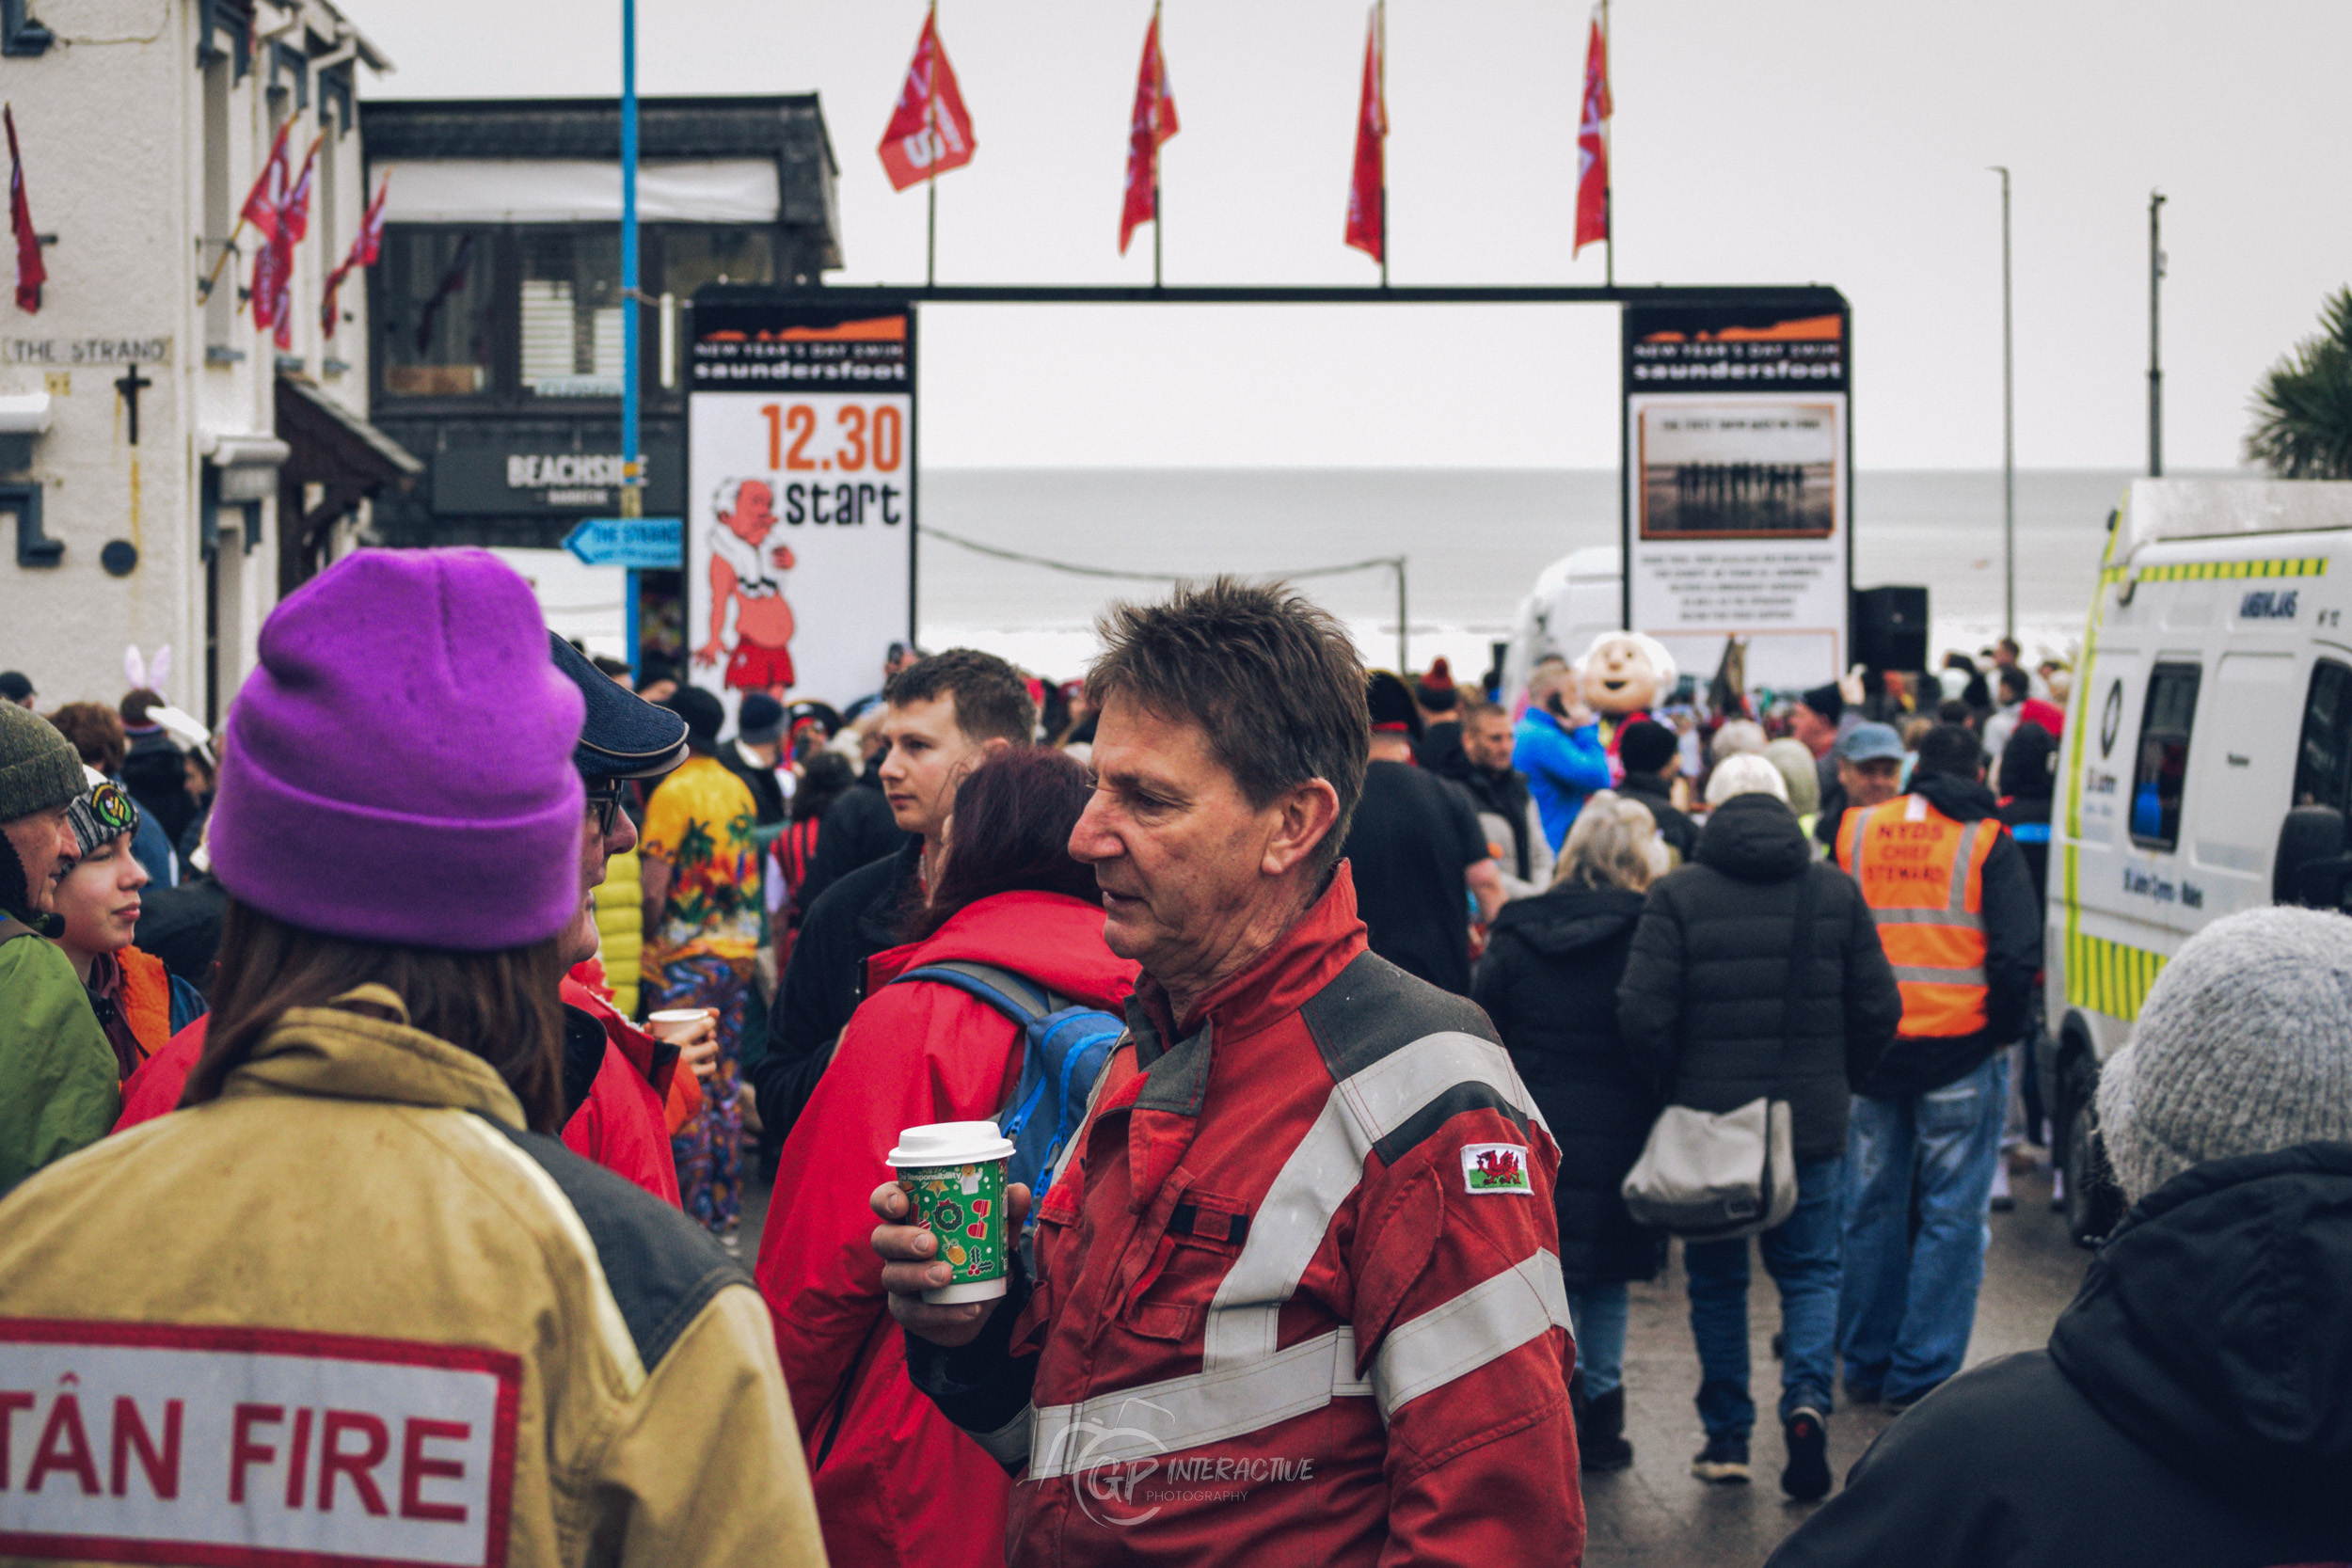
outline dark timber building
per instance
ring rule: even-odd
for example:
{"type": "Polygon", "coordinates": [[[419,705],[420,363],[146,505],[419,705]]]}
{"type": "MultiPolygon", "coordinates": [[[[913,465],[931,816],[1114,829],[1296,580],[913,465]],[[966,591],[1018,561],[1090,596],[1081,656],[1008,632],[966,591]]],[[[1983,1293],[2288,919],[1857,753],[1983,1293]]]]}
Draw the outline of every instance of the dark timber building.
{"type": "MultiPolygon", "coordinates": [[[[365,101],[360,113],[372,184],[389,173],[383,257],[369,276],[373,414],[379,427],[428,465],[422,483],[375,503],[373,534],[384,544],[555,546],[580,518],[617,512],[623,326],[619,255],[619,109],[612,100],[365,101]]],[[[643,99],[640,108],[642,423],[648,515],[686,515],[685,395],[681,369],[695,289],[708,282],[815,285],[841,262],[835,163],[816,96],[643,99]]],[[[675,587],[646,573],[649,597],[675,587]]]]}

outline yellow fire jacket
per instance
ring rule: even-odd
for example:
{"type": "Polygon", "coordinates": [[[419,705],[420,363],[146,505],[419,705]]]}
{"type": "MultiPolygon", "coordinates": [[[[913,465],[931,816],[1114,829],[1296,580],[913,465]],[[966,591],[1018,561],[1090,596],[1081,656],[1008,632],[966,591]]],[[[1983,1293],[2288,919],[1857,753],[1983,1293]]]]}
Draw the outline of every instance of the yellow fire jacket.
{"type": "MultiPolygon", "coordinates": [[[[820,1565],[825,1558],[766,1308],[740,1269],[675,1210],[532,1132],[503,1081],[482,1059],[418,1030],[337,1008],[294,1010],[213,1103],[165,1117],[45,1168],[0,1201],[0,1559],[235,1562],[356,1559],[385,1564],[820,1565]]],[[[398,1006],[390,991],[372,986],[342,999],[398,1006]]]]}

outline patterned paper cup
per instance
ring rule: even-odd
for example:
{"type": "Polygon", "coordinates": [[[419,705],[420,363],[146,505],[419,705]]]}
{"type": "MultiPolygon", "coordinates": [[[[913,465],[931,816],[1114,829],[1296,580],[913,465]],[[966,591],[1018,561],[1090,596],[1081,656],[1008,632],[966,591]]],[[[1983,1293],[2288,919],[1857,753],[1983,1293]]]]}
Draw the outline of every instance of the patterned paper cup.
{"type": "Polygon", "coordinates": [[[991,1121],[934,1124],[906,1129],[887,1157],[912,1207],[912,1222],[929,1227],[939,1243],[938,1257],[955,1271],[950,1284],[923,1292],[929,1304],[949,1304],[998,1298],[1007,1293],[1008,1254],[1005,1205],[1008,1162],[1015,1148],[991,1121]]]}

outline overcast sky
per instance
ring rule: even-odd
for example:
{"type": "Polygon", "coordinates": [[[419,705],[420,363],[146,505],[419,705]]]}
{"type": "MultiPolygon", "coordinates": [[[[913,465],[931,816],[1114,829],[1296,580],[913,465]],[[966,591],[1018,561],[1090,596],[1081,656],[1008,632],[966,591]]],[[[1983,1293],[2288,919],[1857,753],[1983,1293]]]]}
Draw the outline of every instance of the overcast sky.
{"type": "MultiPolygon", "coordinates": [[[[2014,169],[2018,458],[2025,467],[2136,467],[2145,459],[2147,193],[2165,189],[2167,465],[2208,468],[2235,463],[2255,377],[2314,324],[2323,294],[2352,277],[2352,203],[2342,199],[2342,62],[2352,55],[2352,7],[2338,0],[2032,0],[1933,5],[1870,0],[1619,0],[1613,11],[1619,281],[1836,284],[1854,304],[1857,458],[1865,467],[1989,467],[2001,450],[1998,162],[2014,169]]],[[[924,459],[933,465],[1615,465],[1616,322],[1610,309],[930,309],[923,322],[924,459]]],[[[1600,281],[1600,247],[1571,260],[1576,121],[1588,10],[1572,0],[1392,0],[1388,20],[1391,277],[1395,283],[1600,281]]],[[[1362,0],[1167,0],[1163,33],[1184,129],[1163,153],[1168,281],[1371,283],[1377,268],[1341,242],[1365,20],[1362,0]]],[[[1148,0],[943,0],[941,26],[977,127],[977,161],[939,181],[941,281],[1149,281],[1150,230],[1116,254],[1125,134],[1148,0]]],[[[832,281],[920,281],[925,253],[922,192],[892,193],[874,151],[924,15],[918,0],[641,0],[640,90],[651,94],[818,91],[838,160],[847,268],[832,281]]],[[[617,5],[484,0],[342,0],[399,67],[375,96],[568,95],[617,90],[617,5]]]]}

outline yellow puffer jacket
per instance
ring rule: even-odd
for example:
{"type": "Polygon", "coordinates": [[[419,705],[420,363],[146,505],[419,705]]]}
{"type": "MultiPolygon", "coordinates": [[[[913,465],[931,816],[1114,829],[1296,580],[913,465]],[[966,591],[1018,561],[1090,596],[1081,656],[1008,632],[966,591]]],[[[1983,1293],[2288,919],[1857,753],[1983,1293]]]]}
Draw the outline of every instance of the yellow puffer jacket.
{"type": "MultiPolygon", "coordinates": [[[[501,1079],[481,1058],[411,1027],[335,1007],[293,1010],[213,1102],[155,1119],[39,1171],[0,1202],[0,1379],[19,1437],[6,1528],[44,1542],[40,1556],[92,1560],[501,1562],[516,1568],[777,1564],[822,1568],[822,1544],[767,1311],[745,1274],[676,1210],[534,1133],[501,1079]]],[[[371,985],[339,1000],[404,1014],[392,991],[371,985]]]]}
{"type": "Polygon", "coordinates": [[[613,994],[615,1007],[626,1017],[638,1017],[643,916],[642,889],[639,856],[633,849],[609,858],[606,879],[595,892],[596,921],[600,935],[600,955],[608,987],[613,994]]]}

